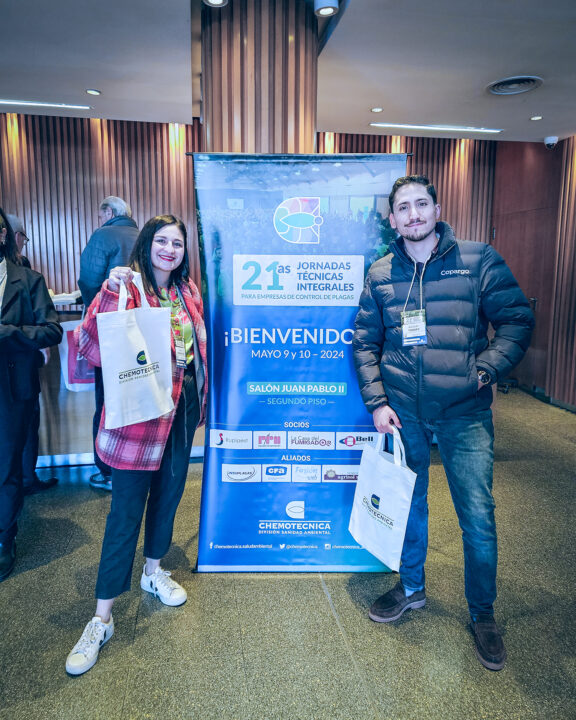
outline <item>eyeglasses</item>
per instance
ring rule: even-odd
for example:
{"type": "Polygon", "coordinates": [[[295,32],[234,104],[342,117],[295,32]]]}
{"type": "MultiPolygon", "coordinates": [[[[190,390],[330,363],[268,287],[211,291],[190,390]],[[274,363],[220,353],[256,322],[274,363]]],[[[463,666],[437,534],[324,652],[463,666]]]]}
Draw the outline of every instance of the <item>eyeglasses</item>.
{"type": "Polygon", "coordinates": [[[23,245],[25,245],[29,242],[29,238],[23,232],[19,231],[18,230],[18,234],[23,238],[23,245]]]}

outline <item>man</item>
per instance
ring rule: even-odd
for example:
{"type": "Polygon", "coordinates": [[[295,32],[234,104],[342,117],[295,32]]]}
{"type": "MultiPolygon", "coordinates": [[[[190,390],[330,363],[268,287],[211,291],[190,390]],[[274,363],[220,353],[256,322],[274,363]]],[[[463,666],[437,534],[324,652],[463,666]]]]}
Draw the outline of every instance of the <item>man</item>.
{"type": "Polygon", "coordinates": [[[378,432],[391,432],[394,425],[401,431],[408,465],[417,475],[401,559],[400,583],[373,603],[368,616],[376,622],[395,622],[406,610],[422,608],[426,603],[424,567],[428,541],[427,491],[431,441],[435,434],[463,537],[466,594],[477,655],[484,667],[500,671],[506,659],[506,651],[492,612],[496,594],[497,543],[492,492],[493,462],[492,385],[504,378],[522,357],[529,344],[533,322],[528,303],[503,259],[487,244],[456,240],[449,224],[437,221],[440,213],[435,190],[424,175],[398,178],[389,196],[390,222],[398,235],[388,254],[370,268],[360,301],[354,338],[354,359],[362,396],[378,432]],[[492,340],[488,340],[488,323],[496,330],[492,340]]]}
{"type": "MultiPolygon", "coordinates": [[[[22,458],[22,471],[24,495],[31,495],[54,487],[58,482],[58,477],[40,478],[36,473],[39,445],[40,405],[38,393],[34,402],[29,423],[27,436],[22,458]]],[[[17,249],[24,267],[31,267],[29,260],[22,254],[29,241],[21,218],[12,214],[7,214],[6,217],[14,232],[17,249]]],[[[37,352],[38,368],[43,367],[48,360],[50,351],[48,347],[37,352]]]]}
{"type": "MultiPolygon", "coordinates": [[[[108,196],[100,203],[98,216],[101,227],[93,233],[81,255],[78,285],[82,293],[82,299],[86,309],[100,290],[102,284],[108,277],[111,269],[117,266],[126,266],[138,235],[138,228],[131,216],[131,209],[123,199],[113,196],[108,196]]],[[[111,468],[100,460],[94,444],[94,459],[99,471],[90,478],[90,485],[98,489],[111,490],[111,468]]],[[[93,420],[93,440],[95,444],[103,406],[103,384],[101,367],[94,367],[96,408],[93,420]]]]}

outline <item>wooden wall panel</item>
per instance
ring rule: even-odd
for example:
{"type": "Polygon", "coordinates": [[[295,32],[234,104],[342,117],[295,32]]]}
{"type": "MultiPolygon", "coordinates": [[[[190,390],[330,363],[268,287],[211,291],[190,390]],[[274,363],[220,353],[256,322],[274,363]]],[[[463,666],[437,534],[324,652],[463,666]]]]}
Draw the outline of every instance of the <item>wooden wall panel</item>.
{"type": "Polygon", "coordinates": [[[182,218],[190,233],[189,247],[193,279],[200,280],[196,232],[192,160],[184,153],[202,150],[199,120],[190,125],[145,123],[90,119],[7,114],[0,114],[0,204],[5,211],[19,215],[24,221],[31,243],[25,248],[33,267],[42,272],[56,293],[75,289],[78,275],[80,254],[94,229],[98,227],[98,204],[106,195],[116,195],[126,199],[139,226],[156,214],[170,212],[182,218]]]}
{"type": "Polygon", "coordinates": [[[561,404],[576,408],[576,136],[563,141],[561,189],[558,217],[554,271],[554,288],[549,339],[550,356],[547,372],[547,394],[561,404]]]}
{"type": "Polygon", "coordinates": [[[332,133],[319,133],[317,139],[318,153],[408,153],[407,164],[407,174],[426,174],[436,187],[442,210],[441,217],[453,226],[458,237],[485,242],[489,242],[490,238],[496,143],[492,141],[462,140],[372,135],[359,135],[332,133]]]}
{"type": "Polygon", "coordinates": [[[540,394],[548,394],[546,387],[547,368],[550,355],[549,337],[554,289],[555,244],[561,176],[562,151],[560,147],[551,152],[540,143],[499,142],[497,146],[493,223],[495,237],[492,244],[503,255],[527,297],[532,298],[536,323],[531,345],[523,360],[512,373],[521,385],[540,394]]]}
{"type": "Polygon", "coordinates": [[[441,217],[452,225],[458,237],[488,243],[490,238],[496,143],[492,141],[442,139],[428,138],[406,138],[406,152],[411,153],[407,166],[408,174],[423,174],[428,176],[437,189],[438,199],[442,209],[441,217]]]}

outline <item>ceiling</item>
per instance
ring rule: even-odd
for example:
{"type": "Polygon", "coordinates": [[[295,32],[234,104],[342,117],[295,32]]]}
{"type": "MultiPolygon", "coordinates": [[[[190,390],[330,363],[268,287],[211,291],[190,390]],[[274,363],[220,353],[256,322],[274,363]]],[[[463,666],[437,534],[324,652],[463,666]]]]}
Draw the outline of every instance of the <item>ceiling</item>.
{"type": "MultiPolygon", "coordinates": [[[[545,136],[576,136],[576,2],[572,0],[486,0],[464,3],[460,0],[413,0],[405,5],[394,0],[349,0],[319,58],[317,130],[336,132],[482,138],[541,142],[545,136]],[[499,135],[450,132],[376,129],[368,124],[374,121],[421,124],[449,124],[503,129],[499,135]],[[514,75],[538,75],[544,80],[542,87],[525,94],[503,97],[491,95],[486,89],[489,83],[514,75]],[[385,110],[376,115],[369,110],[378,105],[385,110]],[[533,115],[542,115],[542,121],[530,121],[533,115]]],[[[91,105],[90,111],[35,109],[29,113],[132,120],[185,123],[200,115],[200,0],[52,0],[3,0],[1,10],[0,98],[25,99],[91,105]],[[100,89],[103,95],[93,98],[84,93],[87,88],[100,89]]],[[[0,106],[0,111],[27,112],[13,106],[0,106]]]]}

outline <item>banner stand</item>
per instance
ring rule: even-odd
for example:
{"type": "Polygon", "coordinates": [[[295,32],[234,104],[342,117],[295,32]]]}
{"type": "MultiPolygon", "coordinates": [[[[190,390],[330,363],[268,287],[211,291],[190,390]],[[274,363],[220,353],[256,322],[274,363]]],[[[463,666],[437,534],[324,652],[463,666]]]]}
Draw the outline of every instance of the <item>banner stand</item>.
{"type": "Polygon", "coordinates": [[[199,572],[254,571],[287,572],[383,572],[388,569],[354,541],[347,529],[362,448],[375,442],[377,434],[359,394],[352,358],[354,320],[367,268],[385,253],[395,234],[388,222],[388,195],[395,179],[405,174],[406,155],[254,155],[194,154],[194,169],[209,355],[209,412],[207,425],[197,567],[199,572]]]}

